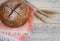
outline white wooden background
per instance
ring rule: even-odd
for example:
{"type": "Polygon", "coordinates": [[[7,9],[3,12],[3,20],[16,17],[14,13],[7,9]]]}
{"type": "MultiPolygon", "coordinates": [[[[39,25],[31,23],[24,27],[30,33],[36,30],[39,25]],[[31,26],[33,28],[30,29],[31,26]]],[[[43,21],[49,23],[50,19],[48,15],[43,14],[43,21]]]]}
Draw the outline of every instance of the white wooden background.
{"type": "MultiPolygon", "coordinates": [[[[32,32],[29,36],[27,40],[25,41],[60,41],[60,4],[60,0],[26,0],[28,1],[35,6],[41,9],[52,10],[54,10],[58,12],[59,14],[51,15],[52,19],[46,18],[44,19],[49,23],[47,24],[42,24],[42,22],[38,19],[35,17],[33,21],[33,22],[35,26],[32,32]]],[[[0,0],[0,3],[4,2],[6,0],[0,0]]]]}
{"type": "Polygon", "coordinates": [[[37,7],[41,9],[52,10],[59,12],[57,13],[59,14],[51,15],[52,19],[46,18],[44,19],[49,23],[47,24],[42,24],[42,22],[36,18],[34,18],[34,24],[35,24],[34,28],[32,32],[29,36],[27,40],[28,41],[60,41],[60,0],[28,0],[30,3],[37,7]]]}

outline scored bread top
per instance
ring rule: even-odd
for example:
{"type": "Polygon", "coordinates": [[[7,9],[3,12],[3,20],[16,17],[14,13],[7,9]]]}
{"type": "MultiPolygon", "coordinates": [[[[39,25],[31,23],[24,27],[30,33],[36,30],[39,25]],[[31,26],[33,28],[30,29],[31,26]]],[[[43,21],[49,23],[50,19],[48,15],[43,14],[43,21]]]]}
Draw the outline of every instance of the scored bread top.
{"type": "Polygon", "coordinates": [[[0,18],[3,24],[4,24],[9,27],[19,27],[25,24],[28,20],[30,16],[30,10],[31,12],[30,6],[27,5],[24,1],[20,0],[11,0],[7,1],[1,4],[0,9],[0,18]]]}

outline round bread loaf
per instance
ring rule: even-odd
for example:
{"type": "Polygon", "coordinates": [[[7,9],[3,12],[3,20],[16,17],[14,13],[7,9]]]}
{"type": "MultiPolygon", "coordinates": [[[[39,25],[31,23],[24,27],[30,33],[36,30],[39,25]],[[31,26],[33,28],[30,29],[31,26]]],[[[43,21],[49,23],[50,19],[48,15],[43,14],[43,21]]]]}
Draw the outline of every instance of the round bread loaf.
{"type": "Polygon", "coordinates": [[[19,27],[25,24],[28,20],[30,16],[30,6],[27,5],[24,1],[20,0],[10,0],[8,1],[7,1],[1,4],[0,9],[0,18],[3,24],[4,24],[9,27],[13,27],[11,28],[15,27],[19,27]]]}

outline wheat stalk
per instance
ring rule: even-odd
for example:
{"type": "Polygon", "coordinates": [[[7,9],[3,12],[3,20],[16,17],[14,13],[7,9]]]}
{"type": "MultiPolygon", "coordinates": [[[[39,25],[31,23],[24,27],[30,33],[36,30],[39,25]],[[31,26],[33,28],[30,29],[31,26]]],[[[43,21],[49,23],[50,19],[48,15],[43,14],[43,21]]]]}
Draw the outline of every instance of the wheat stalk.
{"type": "Polygon", "coordinates": [[[43,22],[46,23],[45,19],[44,21],[43,18],[38,14],[41,14],[48,18],[52,18],[47,14],[54,14],[58,12],[46,10],[41,10],[30,3],[26,0],[23,1],[30,6],[34,7],[35,10],[34,15],[43,22]]]}

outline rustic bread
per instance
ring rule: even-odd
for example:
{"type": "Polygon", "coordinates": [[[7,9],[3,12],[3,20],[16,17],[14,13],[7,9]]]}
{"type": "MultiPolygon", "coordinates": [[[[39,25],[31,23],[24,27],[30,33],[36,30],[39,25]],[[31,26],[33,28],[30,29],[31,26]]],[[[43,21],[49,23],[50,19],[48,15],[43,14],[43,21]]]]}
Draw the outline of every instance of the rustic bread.
{"type": "Polygon", "coordinates": [[[10,0],[8,1],[7,1],[1,4],[0,9],[0,18],[3,24],[4,24],[9,27],[19,27],[25,24],[28,20],[30,16],[30,8],[26,3],[21,0],[10,0]]]}

